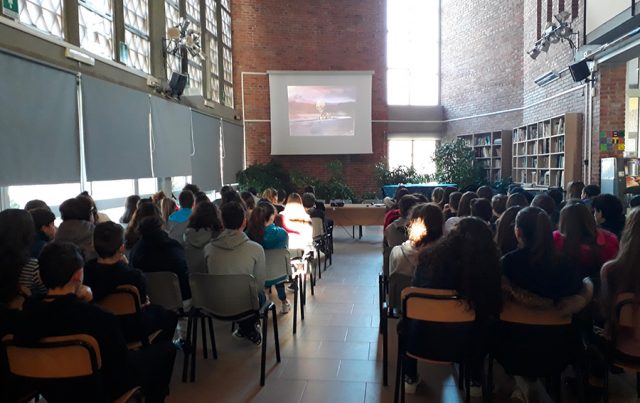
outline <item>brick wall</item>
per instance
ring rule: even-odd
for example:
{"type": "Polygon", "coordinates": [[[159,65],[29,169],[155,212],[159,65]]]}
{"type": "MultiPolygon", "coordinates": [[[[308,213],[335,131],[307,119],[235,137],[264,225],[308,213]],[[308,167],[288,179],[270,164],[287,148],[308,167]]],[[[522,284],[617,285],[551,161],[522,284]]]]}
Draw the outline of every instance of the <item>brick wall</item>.
{"type": "MultiPolygon", "coordinates": [[[[386,0],[328,0],[320,2],[269,0],[233,0],[232,5],[233,20],[234,78],[236,84],[235,102],[239,110],[241,105],[240,72],[264,72],[271,70],[373,70],[372,120],[387,120],[385,68],[386,70],[386,0]]],[[[274,158],[290,169],[297,169],[325,180],[328,176],[327,163],[337,159],[342,161],[345,167],[345,181],[358,193],[375,190],[375,180],[371,174],[373,165],[382,159],[386,152],[385,131],[387,125],[376,123],[372,125],[373,137],[373,155],[293,156],[279,156],[274,158]]],[[[245,76],[245,119],[270,119],[268,78],[264,76],[245,76]]],[[[270,123],[246,123],[247,164],[270,161],[270,123]]]]}

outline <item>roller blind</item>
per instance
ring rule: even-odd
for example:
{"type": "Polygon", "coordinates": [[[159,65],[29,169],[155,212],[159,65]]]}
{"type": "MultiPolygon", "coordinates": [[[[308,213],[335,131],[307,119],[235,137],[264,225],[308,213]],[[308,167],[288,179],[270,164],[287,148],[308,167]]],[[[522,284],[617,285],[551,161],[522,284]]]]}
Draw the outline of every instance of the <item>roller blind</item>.
{"type": "Polygon", "coordinates": [[[71,74],[2,53],[0,53],[0,70],[2,74],[0,81],[0,127],[3,145],[0,149],[0,186],[78,182],[80,178],[76,77],[71,74]]]}
{"type": "Polygon", "coordinates": [[[224,184],[237,183],[236,174],[243,169],[244,151],[243,131],[241,126],[235,125],[227,122],[223,122],[223,141],[224,147],[223,170],[223,180],[224,184]]]}
{"type": "Polygon", "coordinates": [[[202,189],[207,190],[219,190],[221,186],[220,161],[220,122],[219,120],[197,112],[192,111],[193,134],[195,154],[191,157],[192,171],[192,181],[202,189]]]}
{"type": "Polygon", "coordinates": [[[149,100],[147,94],[101,80],[83,76],[82,81],[84,132],[87,179],[93,181],[151,177],[151,166],[149,136],[149,100]]]}
{"type": "Polygon", "coordinates": [[[153,157],[154,173],[156,177],[191,176],[191,159],[192,149],[191,126],[191,112],[187,107],[155,97],[151,97],[151,113],[153,140],[153,157]]]}

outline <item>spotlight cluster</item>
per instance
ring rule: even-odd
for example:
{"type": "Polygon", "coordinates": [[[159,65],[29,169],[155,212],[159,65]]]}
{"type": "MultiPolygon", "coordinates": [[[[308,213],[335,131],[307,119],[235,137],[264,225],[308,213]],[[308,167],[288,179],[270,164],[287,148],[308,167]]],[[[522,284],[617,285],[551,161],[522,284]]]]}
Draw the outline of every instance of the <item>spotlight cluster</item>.
{"type": "Polygon", "coordinates": [[[563,11],[554,16],[558,23],[549,22],[541,38],[536,41],[533,48],[526,53],[534,60],[539,56],[541,52],[548,52],[551,44],[555,44],[561,41],[567,40],[572,49],[576,48],[571,36],[577,35],[571,27],[570,22],[571,13],[563,11]]]}

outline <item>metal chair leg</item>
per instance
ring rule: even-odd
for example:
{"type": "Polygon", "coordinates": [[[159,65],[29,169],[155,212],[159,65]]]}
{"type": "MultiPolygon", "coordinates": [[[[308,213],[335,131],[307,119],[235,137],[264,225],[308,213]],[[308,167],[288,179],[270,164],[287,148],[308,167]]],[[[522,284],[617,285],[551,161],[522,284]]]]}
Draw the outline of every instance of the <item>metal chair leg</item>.
{"type": "Polygon", "coordinates": [[[262,316],[262,339],[261,364],[260,385],[264,387],[265,381],[265,376],[266,354],[267,337],[268,331],[267,333],[268,319],[268,312],[265,311],[262,316]]]}
{"type": "Polygon", "coordinates": [[[191,362],[191,377],[190,381],[195,382],[196,361],[197,339],[197,334],[198,320],[197,313],[194,312],[193,316],[192,339],[192,344],[191,349],[192,347],[191,362]]]}
{"type": "MultiPolygon", "coordinates": [[[[297,322],[298,310],[297,312],[298,307],[299,291],[299,287],[296,287],[296,289],[294,293],[294,297],[293,316],[293,334],[295,335],[297,331],[297,322]]],[[[297,286],[298,280],[297,276],[292,279],[295,285],[296,284],[297,286]]]]}
{"type": "Polygon", "coordinates": [[[276,354],[277,362],[281,362],[280,350],[279,337],[278,327],[277,320],[277,314],[275,305],[274,305],[271,310],[272,316],[274,339],[276,354]]]}
{"type": "Polygon", "coordinates": [[[213,318],[209,317],[207,317],[208,321],[209,331],[211,341],[211,345],[212,355],[214,359],[218,359],[216,346],[215,335],[213,325],[213,318]]]}
{"type": "Polygon", "coordinates": [[[189,314],[187,318],[187,328],[186,337],[183,354],[184,353],[183,371],[182,378],[182,382],[187,382],[188,374],[189,360],[193,358],[193,350],[191,344],[192,320],[192,316],[189,314]]]}
{"type": "Polygon", "coordinates": [[[302,279],[299,275],[298,278],[298,292],[300,296],[300,313],[301,321],[304,321],[304,308],[306,301],[306,295],[305,291],[302,286],[302,279]]]}
{"type": "Polygon", "coordinates": [[[202,335],[203,355],[204,359],[208,359],[208,352],[207,343],[206,332],[206,328],[205,323],[206,325],[206,319],[205,315],[201,315],[201,329],[202,335]]]}
{"type": "Polygon", "coordinates": [[[386,386],[388,385],[388,320],[387,315],[383,313],[380,319],[381,323],[381,327],[383,339],[383,385],[386,386]]]}

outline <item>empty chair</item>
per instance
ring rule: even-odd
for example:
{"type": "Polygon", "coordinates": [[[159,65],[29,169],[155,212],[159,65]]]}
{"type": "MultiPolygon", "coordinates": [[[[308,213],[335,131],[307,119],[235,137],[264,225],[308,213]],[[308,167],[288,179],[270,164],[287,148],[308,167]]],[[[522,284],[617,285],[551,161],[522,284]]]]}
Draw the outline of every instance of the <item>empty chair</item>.
{"type": "MultiPolygon", "coordinates": [[[[197,321],[194,316],[195,312],[200,312],[204,315],[223,321],[231,321],[235,322],[257,316],[261,319],[262,331],[260,385],[263,386],[265,382],[265,373],[267,338],[268,315],[271,311],[273,323],[273,329],[277,363],[281,361],[275,304],[267,300],[261,307],[256,290],[255,277],[245,274],[219,275],[200,273],[192,273],[190,280],[193,298],[193,307],[189,314],[188,337],[191,341],[190,353],[188,355],[191,360],[191,382],[195,381],[195,352],[197,345],[197,321]]],[[[214,358],[218,358],[215,343],[215,336],[213,328],[210,322],[209,330],[214,358]]],[[[202,340],[204,345],[207,340],[202,340]]]]}
{"type": "Polygon", "coordinates": [[[149,298],[152,303],[160,305],[166,309],[184,314],[183,303],[178,277],[175,273],[166,271],[164,272],[148,272],[144,273],[147,285],[147,293],[149,298]]]}

